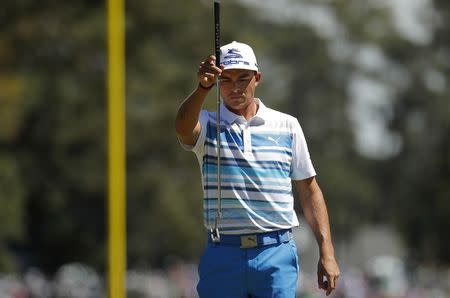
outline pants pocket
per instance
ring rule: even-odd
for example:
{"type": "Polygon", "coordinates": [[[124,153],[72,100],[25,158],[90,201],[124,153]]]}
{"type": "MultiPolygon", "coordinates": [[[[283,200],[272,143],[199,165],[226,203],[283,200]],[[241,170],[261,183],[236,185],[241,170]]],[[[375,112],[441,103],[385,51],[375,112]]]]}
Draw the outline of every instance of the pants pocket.
{"type": "Polygon", "coordinates": [[[288,243],[292,253],[293,261],[294,262],[297,269],[297,273],[299,273],[300,261],[299,262],[298,250],[294,240],[292,238],[288,243]]]}

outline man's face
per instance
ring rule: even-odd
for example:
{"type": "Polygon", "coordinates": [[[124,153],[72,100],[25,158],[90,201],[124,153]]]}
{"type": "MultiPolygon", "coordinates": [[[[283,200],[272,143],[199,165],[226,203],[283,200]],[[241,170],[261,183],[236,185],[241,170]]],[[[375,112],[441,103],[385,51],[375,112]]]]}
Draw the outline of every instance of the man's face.
{"type": "Polygon", "coordinates": [[[229,69],[223,71],[220,77],[220,89],[222,97],[226,106],[233,111],[237,111],[245,109],[253,100],[255,92],[256,87],[260,81],[261,73],[250,70],[236,69],[229,69]]]}

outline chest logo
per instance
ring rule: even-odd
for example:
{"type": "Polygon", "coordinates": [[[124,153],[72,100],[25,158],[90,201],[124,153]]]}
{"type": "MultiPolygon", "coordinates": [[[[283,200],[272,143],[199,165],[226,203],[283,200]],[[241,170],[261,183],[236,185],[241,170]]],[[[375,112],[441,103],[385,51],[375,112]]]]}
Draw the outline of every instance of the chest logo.
{"type": "Polygon", "coordinates": [[[267,138],[267,139],[272,142],[276,144],[276,145],[280,145],[279,144],[278,142],[280,137],[276,138],[276,139],[270,136],[267,138]]]}

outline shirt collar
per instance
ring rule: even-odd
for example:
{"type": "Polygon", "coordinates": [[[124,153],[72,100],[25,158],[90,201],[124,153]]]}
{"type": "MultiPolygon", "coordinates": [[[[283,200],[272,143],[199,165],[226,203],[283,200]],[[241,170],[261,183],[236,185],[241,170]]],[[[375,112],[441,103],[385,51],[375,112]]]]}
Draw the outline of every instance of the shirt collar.
{"type": "MultiPolygon", "coordinates": [[[[222,102],[220,106],[221,120],[224,120],[230,124],[234,123],[232,122],[241,123],[246,122],[246,119],[242,116],[236,114],[231,111],[225,106],[223,102],[222,102]]],[[[266,114],[267,108],[262,102],[259,98],[255,98],[256,102],[258,106],[258,110],[255,116],[250,119],[250,123],[255,125],[259,125],[264,124],[265,121],[264,116],[266,114]]]]}

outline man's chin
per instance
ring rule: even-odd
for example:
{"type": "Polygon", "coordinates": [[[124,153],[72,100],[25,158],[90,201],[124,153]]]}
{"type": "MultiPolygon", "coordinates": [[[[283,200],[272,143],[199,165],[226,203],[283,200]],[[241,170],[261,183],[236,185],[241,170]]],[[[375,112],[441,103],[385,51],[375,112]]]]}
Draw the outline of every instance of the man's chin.
{"type": "Polygon", "coordinates": [[[236,110],[234,111],[240,110],[246,107],[245,106],[243,103],[239,103],[241,104],[229,104],[227,105],[230,110],[236,110]]]}
{"type": "Polygon", "coordinates": [[[231,107],[236,108],[243,108],[241,107],[245,106],[246,100],[244,97],[236,97],[234,98],[230,98],[227,100],[227,104],[231,107]]]}

